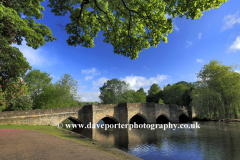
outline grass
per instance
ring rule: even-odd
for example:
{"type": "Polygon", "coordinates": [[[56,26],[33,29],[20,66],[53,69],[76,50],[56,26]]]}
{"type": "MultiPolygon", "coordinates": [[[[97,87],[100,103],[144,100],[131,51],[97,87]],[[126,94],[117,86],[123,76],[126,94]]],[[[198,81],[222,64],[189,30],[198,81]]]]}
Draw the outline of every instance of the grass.
{"type": "Polygon", "coordinates": [[[106,145],[101,144],[101,143],[86,137],[64,129],[60,129],[54,126],[33,125],[0,125],[0,129],[21,129],[34,131],[46,133],[63,139],[71,140],[71,141],[79,143],[85,146],[89,147],[93,149],[98,150],[119,159],[132,159],[131,155],[128,156],[126,152],[125,154],[124,152],[106,145]]]}
{"type": "Polygon", "coordinates": [[[96,102],[80,102],[80,106],[88,105],[92,104],[95,105],[99,104],[96,102]]]}

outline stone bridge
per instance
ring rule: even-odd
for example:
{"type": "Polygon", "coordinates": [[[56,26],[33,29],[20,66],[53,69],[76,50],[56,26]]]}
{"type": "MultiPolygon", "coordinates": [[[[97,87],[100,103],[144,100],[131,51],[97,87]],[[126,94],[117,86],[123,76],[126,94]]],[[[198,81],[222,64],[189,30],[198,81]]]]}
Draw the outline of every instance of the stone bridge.
{"type": "Polygon", "coordinates": [[[74,123],[80,123],[87,124],[91,122],[93,124],[97,124],[101,119],[107,124],[117,123],[126,124],[135,122],[138,123],[145,123],[152,124],[169,122],[176,123],[184,121],[191,120],[195,116],[191,109],[185,106],[172,105],[151,103],[121,103],[117,104],[107,104],[91,105],[76,107],[63,108],[43,109],[32,110],[16,111],[8,111],[0,112],[0,125],[9,124],[13,124],[22,125],[26,124],[31,125],[50,125],[55,126],[61,122],[66,119],[70,119],[74,123]]]}

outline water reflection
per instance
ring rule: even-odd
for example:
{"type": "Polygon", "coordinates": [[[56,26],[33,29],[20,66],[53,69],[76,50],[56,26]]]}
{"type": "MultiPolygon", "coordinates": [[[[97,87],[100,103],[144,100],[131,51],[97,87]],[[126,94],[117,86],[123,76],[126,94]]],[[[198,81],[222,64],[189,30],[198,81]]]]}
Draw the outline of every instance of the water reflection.
{"type": "Polygon", "coordinates": [[[236,160],[240,159],[240,139],[239,141],[240,133],[240,123],[234,122],[199,122],[201,129],[178,129],[174,130],[170,129],[165,130],[161,129],[152,130],[148,129],[134,129],[130,130],[126,129],[111,129],[106,131],[103,129],[74,129],[74,131],[101,142],[115,147],[125,151],[131,154],[146,160],[162,159],[166,160],[179,159],[226,159],[236,160]],[[222,131],[222,127],[227,129],[222,131]]]}

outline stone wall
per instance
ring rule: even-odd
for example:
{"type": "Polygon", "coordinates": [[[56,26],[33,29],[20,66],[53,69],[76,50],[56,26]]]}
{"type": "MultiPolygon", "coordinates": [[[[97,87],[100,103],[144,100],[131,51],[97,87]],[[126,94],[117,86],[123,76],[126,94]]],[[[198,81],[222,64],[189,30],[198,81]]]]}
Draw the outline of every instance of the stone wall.
{"type": "Polygon", "coordinates": [[[56,125],[62,121],[69,117],[73,117],[77,119],[78,119],[78,114],[77,116],[78,111],[83,107],[71,107],[67,108],[63,108],[43,109],[32,110],[16,111],[5,111],[0,113],[0,124],[4,125],[5,124],[11,124],[22,125],[26,124],[31,125],[56,125]]]}
{"type": "Polygon", "coordinates": [[[93,105],[94,110],[93,111],[93,118],[92,123],[95,124],[101,120],[102,119],[106,117],[112,118],[113,119],[119,123],[119,113],[117,113],[118,104],[108,104],[104,105],[93,105]]]}
{"type": "MultiPolygon", "coordinates": [[[[127,103],[127,105],[128,113],[127,111],[128,117],[127,122],[129,122],[131,118],[137,114],[141,116],[141,117],[147,121],[147,123],[150,121],[148,120],[153,118],[149,116],[148,117],[148,113],[149,113],[151,109],[150,106],[148,109],[148,104],[146,103],[127,103]]],[[[154,108],[153,105],[152,108],[154,108]]]]}
{"type": "Polygon", "coordinates": [[[87,106],[83,106],[80,110],[77,111],[78,118],[82,123],[86,125],[87,124],[90,122],[92,122],[93,116],[93,109],[94,111],[93,105],[85,105],[87,106]]]}
{"type": "Polygon", "coordinates": [[[155,104],[155,114],[156,120],[159,116],[163,115],[168,119],[170,120],[170,114],[169,105],[163,104],[155,104]]]}

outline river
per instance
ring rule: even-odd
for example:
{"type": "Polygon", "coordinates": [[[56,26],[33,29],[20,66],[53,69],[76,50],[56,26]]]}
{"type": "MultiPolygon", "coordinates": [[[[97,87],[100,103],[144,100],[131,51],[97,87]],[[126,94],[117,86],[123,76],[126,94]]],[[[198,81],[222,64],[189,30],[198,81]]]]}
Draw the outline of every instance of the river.
{"type": "MultiPolygon", "coordinates": [[[[156,160],[160,159],[167,160],[182,160],[180,159],[188,160],[192,159],[197,160],[204,160],[202,159],[211,160],[216,160],[214,159],[223,160],[240,160],[240,122],[219,122],[207,121],[205,122],[198,122],[200,127],[201,128],[195,129],[182,129],[178,128],[174,130],[172,129],[158,129],[154,130],[146,129],[108,129],[107,131],[103,129],[74,129],[73,131],[81,134],[88,137],[120,149],[133,155],[146,160],[156,160]],[[225,130],[222,130],[222,126],[225,130]]],[[[194,120],[193,124],[197,124],[194,120]]]]}

